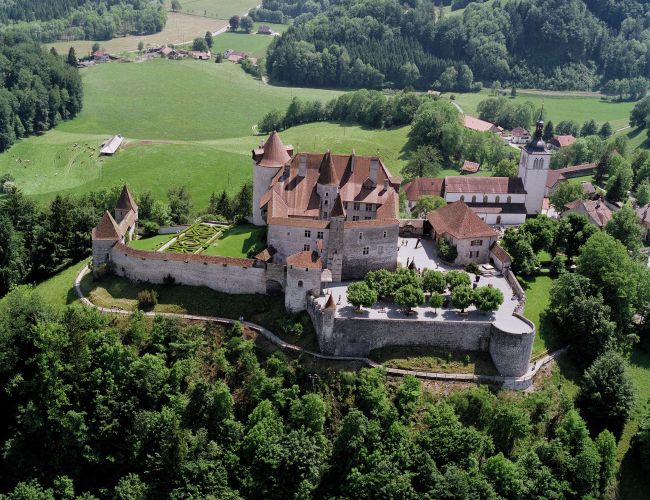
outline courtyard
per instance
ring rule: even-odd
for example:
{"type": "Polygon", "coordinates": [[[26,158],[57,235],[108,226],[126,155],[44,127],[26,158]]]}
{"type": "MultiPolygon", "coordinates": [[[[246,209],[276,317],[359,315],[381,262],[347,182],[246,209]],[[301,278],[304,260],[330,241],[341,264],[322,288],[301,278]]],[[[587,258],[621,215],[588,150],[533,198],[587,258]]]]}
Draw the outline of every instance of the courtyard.
{"type": "MultiPolygon", "coordinates": [[[[356,312],[354,307],[347,302],[347,287],[353,282],[334,283],[323,291],[323,295],[317,299],[320,305],[324,306],[330,292],[337,305],[336,316],[343,318],[361,318],[383,320],[442,321],[471,322],[490,322],[503,331],[511,333],[529,333],[531,329],[528,323],[513,315],[519,305],[519,301],[504,276],[498,274],[494,276],[481,276],[476,283],[479,287],[490,285],[502,291],[504,300],[497,311],[487,314],[476,310],[472,305],[463,313],[450,306],[437,309],[437,315],[427,303],[414,308],[410,314],[405,314],[402,308],[391,301],[379,301],[372,307],[356,312]]],[[[399,237],[398,263],[405,268],[413,259],[417,270],[432,269],[444,272],[462,268],[450,266],[442,262],[437,255],[435,244],[432,240],[424,238],[420,240],[416,238],[403,238],[399,237]]]]}

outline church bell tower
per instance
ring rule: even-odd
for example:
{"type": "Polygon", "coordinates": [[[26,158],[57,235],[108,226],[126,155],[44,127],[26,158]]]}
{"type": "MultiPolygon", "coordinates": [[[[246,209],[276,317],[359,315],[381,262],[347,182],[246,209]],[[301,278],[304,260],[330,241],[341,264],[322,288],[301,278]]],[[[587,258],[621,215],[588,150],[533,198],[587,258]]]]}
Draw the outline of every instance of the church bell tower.
{"type": "Polygon", "coordinates": [[[541,112],[536,125],[535,133],[529,142],[523,149],[521,155],[518,175],[522,180],[525,189],[527,193],[525,206],[528,215],[533,215],[541,213],[552,152],[543,139],[543,133],[544,123],[541,112]]]}

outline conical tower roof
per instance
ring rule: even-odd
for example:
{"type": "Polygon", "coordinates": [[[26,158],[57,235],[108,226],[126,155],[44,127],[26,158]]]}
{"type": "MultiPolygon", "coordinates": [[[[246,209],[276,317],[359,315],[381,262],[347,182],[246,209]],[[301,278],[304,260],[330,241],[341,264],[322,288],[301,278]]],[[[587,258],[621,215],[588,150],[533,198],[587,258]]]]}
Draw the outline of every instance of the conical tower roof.
{"type": "Polygon", "coordinates": [[[133,198],[126,184],[125,184],[122,191],[120,196],[117,202],[116,208],[123,210],[130,210],[137,211],[138,207],[133,198]]]}
{"type": "Polygon", "coordinates": [[[281,167],[291,160],[291,158],[285,146],[282,142],[277,132],[273,130],[263,147],[263,155],[257,163],[259,166],[268,167],[281,167]]]}
{"type": "Polygon", "coordinates": [[[322,160],[319,170],[320,176],[319,174],[318,184],[325,185],[339,185],[340,180],[336,173],[333,162],[332,156],[330,151],[328,150],[322,160]]]}
{"type": "Polygon", "coordinates": [[[340,196],[337,196],[337,197],[333,205],[330,215],[332,217],[344,217],[345,215],[345,211],[340,196]]]}
{"type": "Polygon", "coordinates": [[[336,309],[336,305],[333,298],[332,294],[330,293],[327,301],[324,308],[327,309],[336,309]]]}
{"type": "Polygon", "coordinates": [[[103,216],[98,225],[93,229],[92,234],[92,239],[105,240],[119,240],[120,238],[119,229],[117,224],[114,219],[108,211],[106,211],[103,216]]]}

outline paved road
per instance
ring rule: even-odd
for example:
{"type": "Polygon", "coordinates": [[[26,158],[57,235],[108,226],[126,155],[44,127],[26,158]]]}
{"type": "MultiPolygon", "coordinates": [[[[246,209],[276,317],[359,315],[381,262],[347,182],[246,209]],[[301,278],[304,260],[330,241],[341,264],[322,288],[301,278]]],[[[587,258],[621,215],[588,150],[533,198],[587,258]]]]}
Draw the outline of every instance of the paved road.
{"type": "MultiPolygon", "coordinates": [[[[243,325],[261,335],[267,340],[283,350],[300,354],[305,354],[318,359],[347,362],[354,361],[363,363],[370,367],[383,368],[388,375],[395,376],[411,375],[422,379],[442,381],[492,384],[501,385],[506,388],[520,390],[532,390],[533,380],[538,371],[563,353],[566,349],[561,349],[549,354],[529,365],[529,370],[524,376],[516,378],[469,374],[461,374],[439,373],[391,368],[386,368],[367,358],[359,357],[330,356],[308,350],[286,342],[269,330],[252,322],[242,321],[243,325]]],[[[132,315],[133,312],[118,308],[106,308],[95,305],[84,295],[81,286],[81,281],[90,270],[85,266],[78,274],[75,280],[75,291],[83,305],[97,309],[101,313],[109,314],[132,315]]],[[[144,316],[161,316],[189,320],[212,322],[224,325],[232,325],[237,321],[229,318],[183,314],[146,312],[144,316]]]]}

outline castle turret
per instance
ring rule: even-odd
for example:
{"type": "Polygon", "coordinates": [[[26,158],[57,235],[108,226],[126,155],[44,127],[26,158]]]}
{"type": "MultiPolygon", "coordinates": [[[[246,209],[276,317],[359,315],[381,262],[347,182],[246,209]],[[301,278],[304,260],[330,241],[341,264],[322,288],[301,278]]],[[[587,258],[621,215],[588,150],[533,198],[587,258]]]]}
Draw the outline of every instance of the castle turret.
{"type": "Polygon", "coordinates": [[[529,142],[523,149],[521,155],[518,175],[521,179],[527,194],[525,203],[527,215],[532,215],[541,213],[552,152],[547,146],[543,138],[544,121],[541,112],[536,125],[536,130],[533,136],[529,142]]]}
{"type": "Polygon", "coordinates": [[[93,273],[96,274],[104,266],[110,262],[110,252],[113,246],[121,240],[120,228],[117,223],[108,211],[106,211],[97,226],[92,229],[92,257],[93,273]]]}
{"type": "Polygon", "coordinates": [[[121,194],[117,202],[115,209],[115,221],[118,223],[122,222],[129,212],[132,211],[137,215],[138,210],[138,206],[134,200],[126,184],[123,187],[121,194]]]}
{"type": "Polygon", "coordinates": [[[330,218],[332,213],[333,207],[339,193],[340,178],[336,172],[331,153],[329,149],[324,156],[319,169],[319,177],[317,183],[317,192],[320,198],[320,217],[324,219],[330,218]]]}
{"type": "Polygon", "coordinates": [[[277,132],[273,131],[265,143],[259,148],[252,151],[253,165],[253,205],[252,209],[253,221],[254,225],[266,225],[260,205],[260,201],[262,197],[268,190],[273,179],[284,165],[290,162],[293,151],[292,146],[285,146],[282,142],[277,132]]]}

